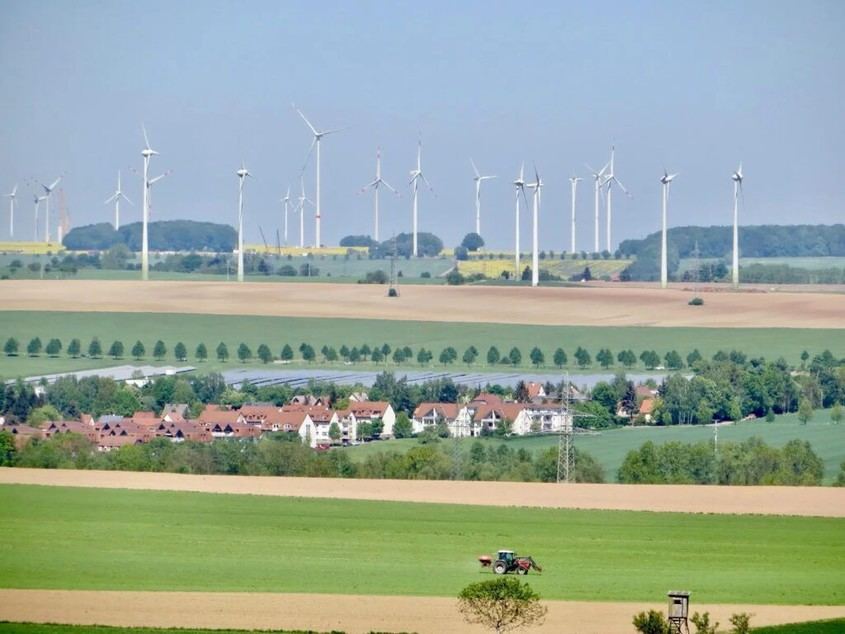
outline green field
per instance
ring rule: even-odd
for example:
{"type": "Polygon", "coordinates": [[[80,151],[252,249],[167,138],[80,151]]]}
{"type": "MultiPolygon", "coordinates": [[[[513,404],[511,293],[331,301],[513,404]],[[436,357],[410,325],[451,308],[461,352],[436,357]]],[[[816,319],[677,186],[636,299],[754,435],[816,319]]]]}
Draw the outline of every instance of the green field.
{"type": "MultiPolygon", "coordinates": [[[[719,427],[719,442],[740,442],[754,436],[760,436],[769,445],[779,447],[796,438],[810,442],[814,450],[825,463],[825,483],[833,483],[840,469],[840,465],[845,459],[845,425],[831,423],[828,410],[816,410],[812,421],[805,425],[801,425],[796,414],[780,415],[770,424],[763,420],[719,427]]],[[[616,481],[617,471],[628,451],[638,448],[648,440],[658,444],[671,441],[690,442],[713,441],[713,426],[686,426],[621,428],[601,431],[591,435],[577,436],[575,442],[577,447],[593,456],[603,467],[607,482],[616,481]]],[[[514,450],[521,448],[534,452],[557,446],[558,438],[555,434],[541,436],[519,437],[505,440],[492,438],[464,439],[460,441],[465,451],[477,440],[489,446],[503,444],[514,450]]],[[[396,450],[403,452],[417,444],[415,438],[374,442],[343,449],[356,461],[362,461],[368,456],[381,451],[396,450]]]]}
{"type": "MultiPolygon", "coordinates": [[[[325,344],[338,347],[382,344],[409,346],[416,352],[422,346],[434,351],[435,358],[445,346],[454,346],[460,355],[470,345],[476,345],[483,359],[489,345],[496,344],[504,355],[514,345],[522,351],[524,369],[531,368],[528,353],[536,344],[544,350],[548,362],[543,371],[556,372],[549,364],[554,350],[558,345],[566,350],[572,365],[575,348],[582,346],[593,355],[604,346],[615,353],[626,347],[637,353],[651,348],[662,354],[674,348],[684,356],[697,347],[706,357],[720,349],[745,351],[749,356],[783,357],[797,365],[804,349],[813,354],[829,349],[837,356],[845,356],[845,329],[768,329],[530,326],[515,324],[483,324],[349,319],[137,313],[50,312],[0,311],[0,346],[9,337],[17,338],[23,351],[31,338],[38,336],[45,345],[50,337],[58,337],[65,347],[73,337],[80,338],[85,351],[90,340],[98,335],[106,351],[113,340],[120,339],[128,352],[138,338],[145,344],[147,355],[143,363],[150,363],[153,345],[160,337],[167,345],[169,353],[164,363],[176,363],[171,353],[176,342],[183,341],[188,348],[190,364],[197,344],[204,341],[211,356],[220,340],[227,343],[231,357],[226,367],[239,366],[235,356],[238,343],[245,342],[255,351],[260,343],[268,344],[276,356],[286,342],[296,350],[301,342],[308,342],[318,350],[325,344]]],[[[11,377],[126,364],[133,360],[89,359],[71,359],[64,353],[57,358],[0,355],[0,376],[11,377]]],[[[370,370],[385,366],[368,363],[346,366],[339,362],[332,365],[318,361],[312,366],[370,370]]],[[[488,366],[482,362],[471,367],[475,371],[486,369],[507,370],[514,366],[488,366]]],[[[221,365],[212,359],[202,366],[208,369],[220,369],[221,365]]],[[[449,369],[469,369],[454,363],[449,369]]],[[[444,368],[435,362],[431,367],[444,368]]]]}
{"type": "Polygon", "coordinates": [[[533,587],[547,599],[649,601],[672,587],[689,588],[701,602],[731,602],[841,605],[845,600],[845,519],[511,508],[188,493],[0,485],[0,587],[11,588],[114,590],[288,592],[436,596],[455,596],[462,587],[491,573],[481,573],[475,556],[507,546],[532,555],[544,566],[544,574],[530,577],[533,587]]]}
{"type": "Polygon", "coordinates": [[[845,619],[833,619],[829,620],[816,621],[801,623],[789,624],[756,628],[752,628],[753,634],[842,634],[845,630],[845,619]]]}

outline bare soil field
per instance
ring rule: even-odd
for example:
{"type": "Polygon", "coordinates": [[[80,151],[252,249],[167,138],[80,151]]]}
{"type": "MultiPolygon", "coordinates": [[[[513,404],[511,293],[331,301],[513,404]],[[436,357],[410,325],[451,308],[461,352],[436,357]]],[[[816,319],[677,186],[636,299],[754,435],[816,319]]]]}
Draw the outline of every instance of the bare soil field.
{"type": "MultiPolygon", "coordinates": [[[[132,626],[266,629],[271,628],[314,629],[321,631],[342,630],[350,634],[374,631],[415,632],[422,634],[445,634],[487,631],[468,625],[457,610],[456,600],[448,598],[305,594],[77,591],[38,590],[0,590],[0,620],[132,626]]],[[[652,608],[666,611],[665,604],[654,604],[547,601],[549,610],[543,626],[530,631],[582,634],[627,634],[632,631],[631,620],[635,613],[652,608]]],[[[692,598],[691,611],[709,611],[716,621],[727,624],[729,615],[739,612],[753,613],[752,624],[756,626],[840,617],[845,616],[845,606],[715,605],[698,605],[692,598]]]]}
{"type": "Polygon", "coordinates": [[[282,284],[160,281],[13,280],[2,282],[0,309],[13,310],[124,312],[154,312],[348,318],[559,325],[699,327],[756,327],[845,328],[845,294],[802,292],[707,292],[704,306],[688,306],[691,292],[680,287],[663,290],[651,287],[595,286],[576,287],[416,286],[403,286],[399,298],[387,298],[384,285],[326,284],[282,284]]]}
{"type": "Polygon", "coordinates": [[[539,483],[384,480],[239,476],[103,471],[0,468],[0,484],[17,484],[182,491],[300,497],[527,507],[675,512],[845,517],[845,488],[823,487],[727,487],[684,485],[553,484],[539,483]]]}

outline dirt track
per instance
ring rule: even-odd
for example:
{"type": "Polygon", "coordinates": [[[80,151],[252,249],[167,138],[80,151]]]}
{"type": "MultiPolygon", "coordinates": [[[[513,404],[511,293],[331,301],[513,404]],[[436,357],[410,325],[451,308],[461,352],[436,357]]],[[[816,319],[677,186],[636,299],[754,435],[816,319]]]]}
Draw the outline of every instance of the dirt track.
{"type": "Polygon", "coordinates": [[[2,310],[157,312],[353,318],[565,325],[644,326],[845,328],[845,295],[801,292],[706,292],[704,306],[694,307],[686,305],[692,294],[688,290],[614,286],[561,288],[495,287],[403,286],[399,298],[387,299],[384,286],[345,284],[285,284],[202,282],[177,282],[14,280],[2,282],[2,310]]]}
{"type": "MultiPolygon", "coordinates": [[[[445,634],[486,631],[466,624],[456,609],[456,600],[447,598],[300,594],[72,591],[32,590],[0,590],[0,620],[136,626],[160,626],[227,628],[297,628],[325,631],[340,629],[352,634],[372,630],[418,632],[422,634],[445,634]]],[[[646,605],[635,603],[599,603],[546,601],[549,610],[544,627],[530,631],[582,634],[628,634],[632,631],[631,620],[635,613],[651,608],[665,610],[665,604],[646,605]]],[[[727,624],[730,614],[743,611],[753,613],[752,625],[765,625],[845,616],[845,606],[703,605],[695,604],[693,596],[692,611],[709,611],[721,624],[727,624]]]]}
{"type": "Polygon", "coordinates": [[[667,485],[574,484],[566,485],[535,483],[380,480],[238,476],[208,476],[160,473],[0,468],[0,484],[9,483],[89,487],[188,491],[304,497],[511,506],[680,512],[845,517],[845,488],[823,487],[723,487],[667,485]]]}

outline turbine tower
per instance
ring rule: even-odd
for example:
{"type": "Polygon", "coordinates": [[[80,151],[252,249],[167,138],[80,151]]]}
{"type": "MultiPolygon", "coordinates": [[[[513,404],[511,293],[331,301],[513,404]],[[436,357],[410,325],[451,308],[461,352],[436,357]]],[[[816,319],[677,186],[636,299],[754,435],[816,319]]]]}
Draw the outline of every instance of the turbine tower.
{"type": "Polygon", "coordinates": [[[576,199],[577,183],[582,180],[582,178],[573,176],[569,178],[571,185],[571,245],[570,252],[575,254],[576,248],[576,199]]]}
{"type": "Polygon", "coordinates": [[[41,201],[45,200],[47,196],[40,196],[40,197],[36,194],[33,195],[34,205],[34,241],[38,242],[38,213],[41,201]]]}
{"type": "Polygon", "coordinates": [[[238,282],[244,282],[244,255],[243,232],[243,193],[245,178],[252,177],[242,161],[241,167],[235,172],[239,179],[238,210],[238,263],[237,278],[238,282]]]}
{"type": "Polygon", "coordinates": [[[612,252],[612,238],[611,234],[612,220],[612,193],[613,185],[616,184],[626,196],[630,197],[629,193],[621,182],[616,178],[614,169],[615,147],[611,147],[611,156],[609,164],[609,171],[606,173],[604,182],[607,187],[607,193],[606,236],[606,248],[608,252],[612,252]]]}
{"type": "Polygon", "coordinates": [[[288,215],[289,211],[290,191],[290,186],[288,186],[287,191],[284,197],[279,201],[283,203],[284,209],[284,242],[286,247],[288,244],[288,215]]]}
{"type": "Polygon", "coordinates": [[[151,157],[160,154],[151,148],[145,127],[142,123],[142,130],[144,138],[145,147],[142,151],[143,163],[143,186],[142,219],[142,280],[149,280],[149,259],[148,226],[150,211],[150,202],[151,186],[166,176],[169,172],[160,175],[152,179],[149,178],[149,169],[151,157]]]}
{"type": "Polygon", "coordinates": [[[305,204],[306,202],[314,206],[314,203],[307,197],[305,193],[304,179],[301,175],[300,180],[301,189],[298,201],[298,208],[297,210],[300,215],[300,241],[299,245],[302,250],[305,246],[304,235],[304,218],[305,204]]]}
{"type": "Polygon", "coordinates": [[[474,177],[476,194],[475,196],[476,218],[476,226],[475,230],[476,234],[481,235],[481,201],[480,197],[481,185],[482,181],[498,178],[494,175],[481,175],[472,158],[469,159],[475,175],[474,177]]]}
{"type": "Polygon", "coordinates": [[[122,191],[121,184],[121,174],[119,170],[118,175],[117,188],[113,195],[104,202],[104,204],[108,204],[114,201],[115,205],[114,227],[117,231],[120,227],[120,220],[119,207],[121,198],[130,204],[134,206],[130,199],[128,199],[122,191]]]}
{"type": "Polygon", "coordinates": [[[418,252],[418,197],[419,181],[422,180],[431,191],[432,187],[424,175],[421,168],[421,141],[418,141],[417,165],[415,169],[410,171],[411,180],[408,184],[412,186],[413,194],[412,233],[412,255],[417,258],[418,252]]]}
{"type": "Polygon", "coordinates": [[[593,253],[598,253],[600,248],[600,232],[599,225],[600,203],[600,195],[601,189],[604,183],[604,174],[610,164],[606,164],[601,170],[597,171],[587,165],[592,174],[594,181],[594,249],[593,253]]]}
{"type": "Polygon", "coordinates": [[[515,189],[515,279],[520,280],[520,196],[525,199],[527,208],[527,199],[525,195],[524,166],[524,161],[521,165],[519,175],[513,182],[515,189]]]}
{"type": "Polygon", "coordinates": [[[10,239],[14,239],[14,214],[16,202],[16,194],[18,186],[19,185],[15,184],[12,190],[9,194],[3,196],[10,199],[10,222],[9,227],[10,235],[10,239]]]}
{"type": "Polygon", "coordinates": [[[668,288],[668,283],[667,243],[667,212],[669,188],[672,181],[678,174],[670,174],[664,168],[664,176],[659,180],[662,184],[662,222],[661,245],[661,288],[668,288]]]}
{"type": "Polygon", "coordinates": [[[40,184],[46,194],[41,198],[45,200],[45,236],[44,241],[49,243],[50,237],[50,229],[49,225],[50,221],[50,201],[52,193],[55,188],[63,178],[63,176],[59,176],[51,185],[47,186],[48,185],[40,184]]]}
{"type": "Polygon", "coordinates": [[[377,149],[376,174],[375,179],[360,190],[362,193],[371,188],[374,190],[374,230],[373,239],[379,242],[379,189],[382,184],[398,196],[398,192],[381,177],[381,167],[380,148],[377,149]]]}
{"type": "Polygon", "coordinates": [[[525,186],[533,189],[533,231],[532,242],[533,246],[532,255],[532,278],[531,283],[532,287],[538,286],[539,280],[539,228],[538,226],[539,218],[540,198],[542,183],[535,165],[535,182],[526,184],[525,186]]]}
{"type": "Polygon", "coordinates": [[[306,160],[306,164],[312,150],[316,147],[316,204],[315,227],[315,248],[320,248],[321,244],[321,171],[321,154],[320,149],[322,137],[337,132],[341,131],[346,128],[318,131],[299,109],[294,106],[294,108],[306,124],[314,136],[306,160]]]}
{"type": "Polygon", "coordinates": [[[732,269],[732,283],[734,288],[738,288],[739,284],[739,258],[738,235],[738,211],[739,197],[742,190],[742,182],[743,178],[742,167],[742,163],[740,163],[739,168],[733,173],[732,178],[734,182],[734,199],[733,222],[733,246],[732,269]]]}

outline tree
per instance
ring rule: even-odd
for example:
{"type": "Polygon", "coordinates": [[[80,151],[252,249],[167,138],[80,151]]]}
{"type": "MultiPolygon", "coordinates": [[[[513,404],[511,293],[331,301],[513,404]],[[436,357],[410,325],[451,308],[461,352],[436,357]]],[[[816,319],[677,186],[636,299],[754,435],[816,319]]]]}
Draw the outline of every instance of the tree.
{"type": "Polygon", "coordinates": [[[457,359],[457,351],[452,347],[450,346],[444,349],[443,349],[439,357],[439,362],[445,365],[450,364],[457,359]]]}
{"type": "Polygon", "coordinates": [[[477,251],[484,246],[485,243],[482,237],[477,233],[473,232],[466,234],[460,245],[468,251],[473,252],[477,251]]]}
{"type": "Polygon", "coordinates": [[[273,357],[272,353],[269,347],[265,344],[260,344],[257,350],[257,356],[265,365],[272,361],[273,357]]]}
{"type": "Polygon", "coordinates": [[[733,627],[731,634],[748,634],[750,631],[750,619],[752,615],[747,613],[732,614],[729,620],[733,627]]]}
{"type": "Polygon", "coordinates": [[[237,353],[238,359],[243,363],[252,359],[252,352],[249,346],[242,342],[238,345],[237,353]]]}
{"type": "Polygon", "coordinates": [[[345,360],[348,360],[350,354],[350,350],[347,345],[344,344],[340,346],[339,352],[340,356],[345,360]]]}
{"type": "Polygon", "coordinates": [[[698,361],[702,360],[702,356],[698,349],[694,349],[692,352],[687,355],[686,360],[687,364],[691,369],[698,361]]]}
{"type": "Polygon", "coordinates": [[[42,343],[39,337],[37,336],[30,340],[27,346],[27,354],[30,356],[37,356],[41,353],[42,349],[42,343]]]}
{"type": "Polygon", "coordinates": [[[14,437],[9,431],[2,430],[0,433],[0,466],[12,466],[15,462],[16,446],[14,437]]]}
{"type": "Polygon", "coordinates": [[[285,344],[282,349],[280,353],[280,359],[284,361],[291,361],[294,355],[293,350],[289,344],[285,344]]]}
{"type": "Polygon", "coordinates": [[[404,350],[397,347],[394,351],[393,355],[393,359],[394,363],[399,364],[403,363],[406,359],[404,350]]]}
{"type": "Polygon", "coordinates": [[[309,344],[303,344],[300,350],[302,355],[302,359],[310,363],[314,361],[316,357],[315,349],[309,344]]]}
{"type": "Polygon", "coordinates": [[[462,359],[465,364],[470,365],[474,363],[478,356],[478,352],[475,346],[471,345],[464,353],[462,359]]]}
{"type": "Polygon", "coordinates": [[[508,358],[513,366],[520,365],[522,358],[521,353],[519,349],[514,347],[509,351],[508,358]]]}
{"type": "Polygon", "coordinates": [[[553,362],[556,367],[561,368],[568,363],[568,359],[567,354],[563,349],[559,347],[554,351],[553,358],[553,362]]]}
{"type": "Polygon", "coordinates": [[[602,368],[607,369],[613,362],[613,355],[611,351],[607,348],[603,348],[596,354],[596,359],[602,367],[602,368]]]}
{"type": "Polygon", "coordinates": [[[640,355],[640,359],[643,363],[647,370],[652,370],[656,368],[660,363],[660,358],[658,354],[653,350],[649,351],[643,351],[640,355]]]}
{"type": "Polygon", "coordinates": [[[218,360],[225,363],[229,357],[229,353],[228,348],[224,342],[220,342],[216,349],[216,355],[218,360]]]}
{"type": "Polygon", "coordinates": [[[494,365],[498,363],[500,359],[500,354],[496,346],[491,346],[487,353],[487,363],[490,365],[494,365]]]}
{"type": "Polygon", "coordinates": [[[577,363],[579,367],[583,368],[589,366],[591,363],[591,356],[587,350],[579,346],[576,351],[574,356],[577,363]]]}
{"type": "Polygon", "coordinates": [[[166,355],[167,351],[165,344],[162,340],[157,340],[154,346],[153,353],[154,358],[159,362],[163,360],[166,355]]]}
{"type": "Polygon", "coordinates": [[[804,369],[806,365],[806,362],[809,360],[810,356],[809,352],[807,350],[803,350],[800,356],[801,360],[801,368],[804,369]]]}
{"type": "Polygon", "coordinates": [[[60,340],[56,338],[52,338],[48,343],[44,351],[51,357],[57,357],[60,353],[62,348],[62,344],[60,340]]]}
{"type": "Polygon", "coordinates": [[[203,362],[207,359],[208,355],[207,346],[203,343],[199,343],[195,351],[195,357],[199,362],[203,362]]]}
{"type": "Polygon", "coordinates": [[[77,338],[73,338],[69,344],[67,349],[67,353],[73,358],[77,358],[81,352],[81,341],[77,338]]]}
{"type": "Polygon", "coordinates": [[[362,357],[366,360],[372,353],[372,350],[369,345],[365,343],[360,348],[360,353],[362,357]]]}
{"type": "Polygon", "coordinates": [[[341,437],[341,431],[339,426],[337,422],[331,422],[329,429],[329,437],[333,443],[337,443],[341,437]]]}
{"type": "Polygon", "coordinates": [[[537,347],[534,347],[531,351],[529,355],[530,360],[535,367],[538,367],[544,364],[545,360],[543,352],[537,347]]]}
{"type": "Polygon", "coordinates": [[[174,350],[174,355],[177,361],[184,362],[187,358],[187,351],[186,347],[184,343],[180,341],[175,345],[174,350]]]}
{"type": "Polygon", "coordinates": [[[90,343],[88,347],[88,356],[94,358],[98,358],[102,356],[102,347],[100,342],[98,338],[94,337],[90,343]]]}
{"type": "Polygon", "coordinates": [[[695,612],[689,620],[696,626],[696,634],[717,634],[719,623],[717,622],[711,625],[709,611],[702,614],[695,612]]]}
{"type": "Polygon", "coordinates": [[[7,339],[7,340],[4,346],[4,353],[8,356],[15,356],[18,354],[19,346],[18,342],[15,338],[11,337],[7,339]]]}
{"type": "Polygon", "coordinates": [[[398,439],[411,437],[413,429],[412,424],[408,416],[404,411],[401,411],[397,414],[393,429],[394,437],[398,439]]]}
{"type": "Polygon", "coordinates": [[[145,346],[139,339],[133,346],[131,350],[131,354],[137,361],[144,357],[145,353],[145,346]]]}
{"type": "Polygon", "coordinates": [[[805,425],[813,418],[813,408],[809,400],[806,399],[802,399],[799,405],[798,412],[798,417],[801,423],[805,425]]]}
{"type": "Polygon", "coordinates": [[[446,276],[446,281],[448,285],[461,285],[465,283],[465,279],[456,266],[446,276]]]}
{"type": "Polygon", "coordinates": [[[628,349],[620,352],[617,356],[617,361],[627,368],[630,368],[636,365],[637,359],[636,355],[632,350],[628,349]]]}
{"type": "Polygon", "coordinates": [[[672,350],[667,352],[664,358],[665,364],[668,369],[673,370],[677,370],[682,369],[684,365],[681,356],[676,350],[672,350]]]}
{"type": "Polygon", "coordinates": [[[361,355],[360,351],[357,347],[353,347],[349,352],[349,361],[353,363],[358,363],[361,359],[361,355]]]}
{"type": "Polygon", "coordinates": [[[388,343],[384,343],[381,348],[381,351],[385,358],[390,354],[392,349],[390,345],[388,343]]]}
{"type": "Polygon", "coordinates": [[[647,612],[642,612],[636,615],[633,619],[633,624],[636,630],[642,634],[670,634],[670,627],[668,622],[661,612],[653,610],[647,612]]]}
{"type": "Polygon", "coordinates": [[[433,359],[433,354],[431,351],[421,347],[417,355],[417,361],[422,365],[429,363],[433,359]]]}
{"type": "Polygon", "coordinates": [[[124,346],[122,342],[115,340],[111,345],[107,354],[114,359],[122,358],[124,351],[124,346]]]}
{"type": "Polygon", "coordinates": [[[504,575],[494,579],[471,584],[463,589],[458,596],[459,609],[468,623],[481,625],[499,634],[506,632],[541,624],[547,612],[547,608],[540,603],[540,596],[526,583],[522,583],[518,578],[504,575]]]}
{"type": "Polygon", "coordinates": [[[375,363],[380,363],[384,361],[385,357],[380,348],[377,347],[372,350],[371,356],[371,361],[375,363]]]}

